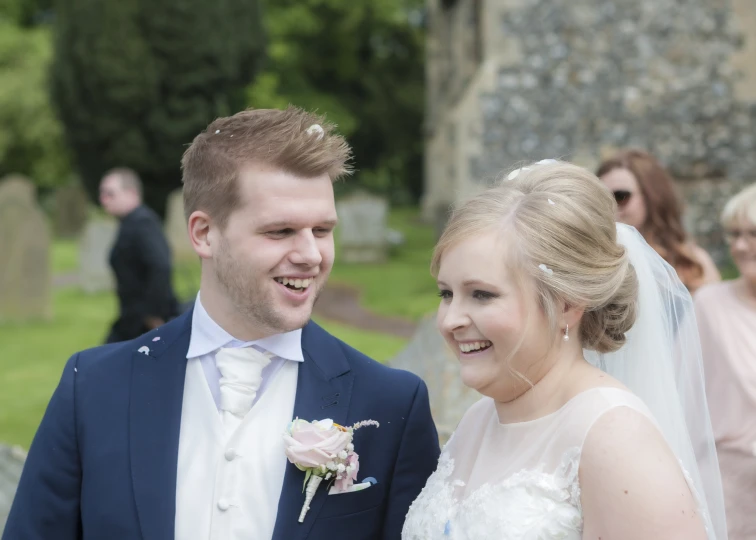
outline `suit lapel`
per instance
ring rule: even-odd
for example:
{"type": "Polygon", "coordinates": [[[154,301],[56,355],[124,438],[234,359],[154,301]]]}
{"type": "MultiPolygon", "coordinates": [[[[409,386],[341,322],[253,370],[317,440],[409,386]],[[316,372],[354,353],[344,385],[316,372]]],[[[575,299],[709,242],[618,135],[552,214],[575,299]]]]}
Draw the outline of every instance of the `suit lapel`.
{"type": "MultiPolygon", "coordinates": [[[[311,321],[303,330],[302,344],[305,360],[299,367],[294,412],[294,416],[309,421],[330,418],[335,422],[343,425],[347,423],[353,380],[348,362],[337,340],[311,321]]],[[[297,540],[306,538],[320,509],[326,500],[327,494],[323,486],[318,489],[303,523],[299,523],[298,519],[304,500],[303,486],[304,474],[287,461],[284,483],[279,503],[276,524],[273,535],[273,540],[297,540]]]]}
{"type": "Polygon", "coordinates": [[[161,540],[174,538],[175,519],[177,460],[184,384],[191,325],[191,313],[187,313],[158,329],[147,334],[138,340],[133,357],[129,422],[130,430],[130,449],[132,480],[137,511],[144,540],[161,540]]]}

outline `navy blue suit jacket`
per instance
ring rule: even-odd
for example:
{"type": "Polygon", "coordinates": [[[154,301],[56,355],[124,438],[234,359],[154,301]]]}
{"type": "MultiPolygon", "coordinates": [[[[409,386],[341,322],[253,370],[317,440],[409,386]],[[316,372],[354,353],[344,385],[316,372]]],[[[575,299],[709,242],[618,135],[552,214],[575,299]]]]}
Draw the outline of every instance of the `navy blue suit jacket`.
{"type": "MultiPolygon", "coordinates": [[[[177,462],[183,390],[191,325],[191,312],[132,341],[108,345],[77,353],[68,361],[30,449],[2,540],[170,540],[174,538],[177,462]],[[137,352],[145,345],[150,353],[137,352]]],[[[358,481],[372,476],[378,483],[363,491],[329,497],[324,489],[319,489],[302,524],[297,521],[303,502],[303,473],[288,462],[273,536],[273,540],[398,540],[407,510],[436,466],[439,450],[437,433],[431,417],[426,385],[412,373],[387,368],[358,352],[311,322],[303,329],[302,342],[305,360],[299,367],[294,416],[309,420],[329,418],[345,426],[368,418],[380,422],[380,428],[365,428],[355,433],[355,445],[361,461],[358,481]]]]}

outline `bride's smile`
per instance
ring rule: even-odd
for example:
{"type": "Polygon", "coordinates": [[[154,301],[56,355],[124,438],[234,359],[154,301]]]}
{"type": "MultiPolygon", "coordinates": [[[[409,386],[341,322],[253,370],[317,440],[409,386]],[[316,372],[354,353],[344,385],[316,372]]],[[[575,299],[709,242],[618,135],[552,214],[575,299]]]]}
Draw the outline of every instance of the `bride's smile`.
{"type": "MultiPolygon", "coordinates": [[[[461,365],[460,372],[464,384],[501,402],[509,402],[521,395],[538,382],[553,366],[562,342],[557,335],[555,339],[546,338],[549,323],[545,314],[539,304],[533,287],[515,271],[510,263],[511,242],[504,239],[498,230],[492,229],[450,246],[441,261],[437,278],[441,301],[437,314],[437,324],[449,347],[456,353],[461,365]]],[[[574,324],[577,319],[570,319],[568,324],[574,324]]]]}
{"type": "Polygon", "coordinates": [[[480,340],[476,341],[458,341],[459,350],[463,355],[468,356],[481,353],[487,351],[492,347],[492,343],[487,340],[480,340]]]}

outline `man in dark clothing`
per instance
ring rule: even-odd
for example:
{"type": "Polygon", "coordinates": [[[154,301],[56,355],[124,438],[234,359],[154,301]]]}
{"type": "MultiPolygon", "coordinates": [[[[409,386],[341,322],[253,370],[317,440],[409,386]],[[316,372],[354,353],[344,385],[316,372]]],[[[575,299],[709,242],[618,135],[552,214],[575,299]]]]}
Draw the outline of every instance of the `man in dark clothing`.
{"type": "Polygon", "coordinates": [[[172,265],[170,249],[159,218],[152,210],[142,204],[142,186],[139,178],[134,171],[122,168],[109,171],[101,181],[99,195],[101,204],[106,211],[120,220],[120,227],[110,254],[109,262],[115,274],[120,313],[107,338],[107,343],[129,340],[163,324],[168,320],[178,315],[179,309],[171,284],[172,265]]]}

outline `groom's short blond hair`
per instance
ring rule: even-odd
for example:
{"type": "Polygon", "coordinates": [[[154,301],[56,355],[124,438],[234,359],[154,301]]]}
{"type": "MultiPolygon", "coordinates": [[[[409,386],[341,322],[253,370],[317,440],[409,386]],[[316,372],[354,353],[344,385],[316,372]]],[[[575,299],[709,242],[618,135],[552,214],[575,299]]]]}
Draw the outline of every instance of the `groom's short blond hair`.
{"type": "Polygon", "coordinates": [[[249,109],[228,117],[218,118],[196,137],[183,156],[181,164],[185,215],[187,219],[194,211],[201,210],[207,213],[219,227],[224,228],[231,213],[239,204],[238,176],[243,167],[252,163],[267,165],[304,178],[311,178],[326,174],[334,181],[351,173],[350,160],[352,151],[345,139],[334,131],[335,126],[327,122],[324,117],[290,105],[286,110],[268,109],[249,109]]]}

